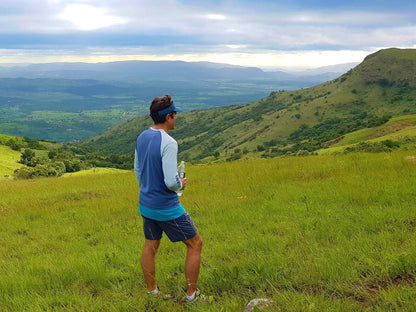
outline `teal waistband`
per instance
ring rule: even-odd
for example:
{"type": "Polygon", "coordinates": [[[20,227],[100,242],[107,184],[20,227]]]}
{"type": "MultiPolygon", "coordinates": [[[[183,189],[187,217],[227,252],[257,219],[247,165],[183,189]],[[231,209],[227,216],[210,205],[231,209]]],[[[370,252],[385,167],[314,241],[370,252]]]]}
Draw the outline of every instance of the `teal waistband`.
{"type": "Polygon", "coordinates": [[[186,212],[183,206],[179,205],[180,206],[171,209],[163,210],[158,210],[149,208],[139,204],[139,210],[141,215],[147,218],[159,221],[166,221],[175,219],[179,217],[185,213],[186,212]]]}

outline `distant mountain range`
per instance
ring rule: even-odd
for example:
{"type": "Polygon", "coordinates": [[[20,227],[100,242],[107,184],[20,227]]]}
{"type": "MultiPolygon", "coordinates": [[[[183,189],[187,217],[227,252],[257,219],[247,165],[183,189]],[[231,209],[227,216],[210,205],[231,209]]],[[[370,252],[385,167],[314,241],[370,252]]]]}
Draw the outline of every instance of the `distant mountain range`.
{"type": "Polygon", "coordinates": [[[176,103],[188,111],[249,103],[260,99],[277,90],[293,90],[310,87],[337,77],[339,73],[330,68],[320,72],[288,73],[280,71],[268,72],[252,67],[245,67],[203,62],[195,63],[176,61],[127,61],[106,63],[58,63],[5,66],[0,67],[0,133],[63,142],[74,142],[93,136],[123,121],[142,115],[147,115],[149,102],[156,96],[169,93],[174,97],[176,103]]]}
{"type": "MultiPolygon", "coordinates": [[[[219,159],[237,159],[245,155],[261,155],[265,157],[303,152],[309,153],[340,141],[345,134],[365,128],[376,127],[386,122],[392,117],[416,114],[416,49],[385,49],[370,55],[359,65],[333,80],[309,88],[292,91],[277,91],[262,99],[245,105],[237,105],[205,110],[199,110],[180,114],[176,128],[171,134],[179,143],[180,159],[200,161],[219,159]]],[[[85,141],[81,144],[102,153],[133,153],[136,135],[152,124],[149,118],[139,117],[117,126],[99,135],[85,141]]]]}
{"type": "Polygon", "coordinates": [[[216,63],[204,62],[162,61],[118,61],[120,62],[98,63],[56,63],[32,64],[13,66],[0,66],[0,78],[49,78],[72,79],[110,80],[127,81],[147,81],[151,80],[156,81],[224,80],[239,81],[255,80],[292,81],[317,81],[321,82],[324,77],[333,79],[346,71],[346,68],[350,69],[358,64],[352,63],[324,67],[316,69],[296,72],[276,71],[264,71],[255,67],[247,67],[216,63]]]}
{"type": "MultiPolygon", "coordinates": [[[[382,152],[400,149],[413,154],[416,148],[416,49],[385,49],[370,55],[360,64],[333,80],[312,87],[297,90],[273,91],[267,96],[247,104],[229,105],[222,107],[198,109],[180,113],[175,129],[169,133],[179,142],[179,160],[197,162],[226,161],[255,157],[273,157],[283,155],[307,155],[313,153],[382,152]]],[[[50,150],[63,162],[80,161],[97,166],[131,169],[135,138],[140,132],[153,124],[149,117],[141,116],[124,121],[93,137],[70,145],[53,144],[44,141],[39,142],[28,137],[22,138],[0,135],[0,145],[3,149],[3,159],[10,159],[10,147],[16,150],[27,148],[38,149],[39,145],[50,150]]],[[[70,88],[80,88],[74,103],[79,103],[80,98],[90,100],[96,96],[97,89],[95,84],[102,84],[101,94],[110,81],[42,78],[13,78],[20,83],[20,93],[29,95],[34,89],[43,90],[39,82],[48,82],[45,99],[54,87],[54,96],[71,81],[70,88]]],[[[53,115],[55,112],[45,111],[37,114],[45,114],[45,120],[60,120],[67,123],[72,114],[53,115]]],[[[12,78],[6,78],[0,84],[3,99],[13,87],[12,78]]],[[[73,114],[85,118],[85,123],[91,125],[98,110],[90,114],[82,112],[73,114]]],[[[9,110],[19,115],[19,106],[10,104],[9,110]]],[[[32,114],[33,122],[39,124],[36,114],[32,114]]],[[[13,170],[9,168],[5,174],[10,175],[13,170]]],[[[0,117],[7,121],[10,115],[0,117]]],[[[148,102],[143,107],[148,111],[148,102]]],[[[15,160],[19,154],[13,154],[15,160]]],[[[415,156],[409,156],[412,162],[415,156]]]]}

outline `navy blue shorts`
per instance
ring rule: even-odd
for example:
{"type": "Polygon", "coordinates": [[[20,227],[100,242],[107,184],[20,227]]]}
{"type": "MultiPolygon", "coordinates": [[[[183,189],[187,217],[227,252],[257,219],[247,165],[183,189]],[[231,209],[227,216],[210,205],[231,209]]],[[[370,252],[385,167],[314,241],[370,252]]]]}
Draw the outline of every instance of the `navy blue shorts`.
{"type": "Polygon", "coordinates": [[[198,233],[190,215],[188,213],[184,213],[184,214],[177,218],[173,220],[165,221],[160,221],[149,219],[143,216],[143,226],[145,238],[149,240],[160,240],[162,237],[163,231],[172,242],[184,241],[192,238],[198,233]]]}

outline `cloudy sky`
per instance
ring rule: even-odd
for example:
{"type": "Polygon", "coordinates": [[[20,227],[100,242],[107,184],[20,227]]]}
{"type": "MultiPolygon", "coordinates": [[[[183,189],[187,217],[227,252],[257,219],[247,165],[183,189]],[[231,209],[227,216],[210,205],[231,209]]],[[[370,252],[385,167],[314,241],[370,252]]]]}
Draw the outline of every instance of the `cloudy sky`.
{"type": "Polygon", "coordinates": [[[416,48],[416,2],[412,0],[347,0],[200,0],[0,0],[0,63],[32,63],[68,61],[101,62],[124,60],[168,60],[207,61],[265,68],[306,68],[353,62],[361,62],[366,55],[386,47],[416,48]]]}

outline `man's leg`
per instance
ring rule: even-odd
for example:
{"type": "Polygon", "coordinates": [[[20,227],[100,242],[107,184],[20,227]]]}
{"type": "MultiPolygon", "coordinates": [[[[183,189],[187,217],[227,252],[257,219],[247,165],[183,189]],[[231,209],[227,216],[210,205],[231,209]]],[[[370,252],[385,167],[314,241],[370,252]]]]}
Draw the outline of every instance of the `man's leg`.
{"type": "Polygon", "coordinates": [[[197,282],[199,274],[200,269],[201,257],[201,253],[203,242],[201,237],[198,233],[194,238],[183,241],[187,248],[187,254],[185,264],[185,275],[187,282],[187,295],[190,296],[196,291],[197,287],[197,282]]]}
{"type": "Polygon", "coordinates": [[[152,291],[156,289],[157,286],[155,274],[155,256],[160,244],[160,240],[150,240],[146,239],[141,259],[141,265],[148,291],[152,291]]]}

